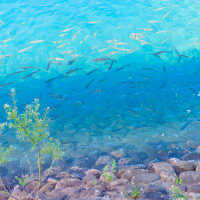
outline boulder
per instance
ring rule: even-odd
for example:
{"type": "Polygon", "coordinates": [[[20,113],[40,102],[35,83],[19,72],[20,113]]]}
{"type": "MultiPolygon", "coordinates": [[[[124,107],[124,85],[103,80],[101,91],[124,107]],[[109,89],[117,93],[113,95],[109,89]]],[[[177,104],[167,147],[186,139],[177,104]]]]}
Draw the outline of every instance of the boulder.
{"type": "Polygon", "coordinates": [[[70,187],[76,187],[80,185],[81,184],[81,180],[74,178],[64,178],[60,180],[56,185],[55,189],[63,188],[70,187]]]}
{"type": "Polygon", "coordinates": [[[165,181],[169,181],[175,183],[177,178],[177,176],[174,169],[169,163],[163,162],[157,162],[159,163],[154,163],[152,166],[152,171],[159,175],[161,178],[161,180],[165,181]]]}
{"type": "Polygon", "coordinates": [[[182,178],[183,183],[188,184],[196,184],[200,183],[200,172],[194,171],[184,171],[186,172],[182,172],[179,177],[181,180],[182,178]]]}
{"type": "Polygon", "coordinates": [[[126,154],[123,149],[120,149],[116,151],[113,151],[110,153],[112,157],[113,156],[115,159],[119,159],[125,156],[126,154]]]}
{"type": "Polygon", "coordinates": [[[173,166],[177,174],[181,174],[179,173],[186,171],[191,171],[195,170],[195,165],[191,162],[186,161],[182,161],[178,159],[174,158],[170,158],[172,159],[169,159],[170,164],[173,166]]]}
{"type": "Polygon", "coordinates": [[[151,183],[155,181],[157,181],[161,178],[156,174],[154,173],[140,173],[138,174],[134,174],[132,178],[132,182],[131,180],[132,183],[137,185],[138,184],[147,184],[151,183]]]}
{"type": "Polygon", "coordinates": [[[110,156],[100,156],[96,162],[95,165],[97,166],[110,164],[109,163],[114,159],[110,156]]]}

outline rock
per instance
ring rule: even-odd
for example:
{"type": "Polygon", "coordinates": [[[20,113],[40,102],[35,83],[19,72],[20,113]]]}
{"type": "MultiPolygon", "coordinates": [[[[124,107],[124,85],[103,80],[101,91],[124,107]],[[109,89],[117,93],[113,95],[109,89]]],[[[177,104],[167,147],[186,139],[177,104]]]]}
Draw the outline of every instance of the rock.
{"type": "Polygon", "coordinates": [[[99,178],[101,176],[101,172],[99,170],[95,169],[90,169],[85,172],[85,173],[88,177],[88,175],[93,175],[97,178],[99,178]]]}
{"type": "Polygon", "coordinates": [[[132,159],[128,158],[121,158],[118,162],[119,167],[120,166],[123,165],[127,165],[131,163],[132,161],[132,159]]]}
{"type": "Polygon", "coordinates": [[[188,196],[189,197],[191,198],[188,200],[196,200],[200,199],[200,194],[196,193],[189,193],[188,196]]]}
{"type": "Polygon", "coordinates": [[[52,178],[48,178],[47,180],[47,184],[48,183],[54,186],[57,184],[58,180],[52,178]]]}
{"type": "MultiPolygon", "coordinates": [[[[118,171],[117,172],[117,177],[119,177],[120,178],[123,173],[129,171],[133,171],[141,169],[145,169],[147,167],[145,165],[141,164],[138,165],[124,166],[119,167],[118,171]]],[[[147,169],[146,171],[148,171],[147,169]]]]}
{"type": "Polygon", "coordinates": [[[200,165],[199,163],[196,167],[196,171],[200,172],[200,165]]]}
{"type": "Polygon", "coordinates": [[[123,149],[120,149],[116,151],[113,151],[109,154],[112,154],[110,155],[117,159],[119,159],[125,156],[126,154],[123,149]]]}
{"type": "Polygon", "coordinates": [[[182,159],[183,160],[187,161],[190,160],[200,161],[200,154],[196,152],[193,152],[189,153],[183,156],[182,159]]]}
{"type": "Polygon", "coordinates": [[[111,162],[113,160],[111,156],[100,156],[96,162],[95,165],[97,166],[102,165],[106,165],[110,163],[108,162],[111,162]]]}
{"type": "Polygon", "coordinates": [[[200,146],[199,146],[196,148],[196,151],[199,155],[200,153],[200,146]]]}
{"type": "Polygon", "coordinates": [[[63,189],[57,189],[50,192],[47,192],[46,195],[48,198],[48,200],[60,200],[67,199],[68,195],[69,192],[63,189]]]}
{"type": "Polygon", "coordinates": [[[89,199],[87,200],[94,198],[95,199],[97,197],[103,197],[104,194],[103,193],[101,190],[95,188],[91,188],[87,190],[81,192],[80,197],[82,199],[89,199]]]}
{"type": "Polygon", "coordinates": [[[55,185],[53,186],[52,184],[48,183],[46,184],[45,184],[41,187],[39,191],[43,193],[49,192],[53,190],[55,185]]]}
{"type": "Polygon", "coordinates": [[[181,160],[175,158],[171,158],[170,160],[169,158],[169,161],[174,168],[177,174],[180,174],[181,172],[188,171],[193,171],[195,169],[195,165],[193,163],[185,161],[181,161],[181,160]]]}
{"type": "Polygon", "coordinates": [[[186,172],[182,172],[179,177],[181,180],[182,178],[183,183],[188,184],[196,184],[200,183],[200,172],[194,171],[184,171],[186,172]]]}
{"type": "Polygon", "coordinates": [[[25,186],[25,191],[28,193],[30,193],[34,190],[39,186],[39,182],[37,181],[31,181],[33,182],[28,183],[26,187],[25,186]]]}
{"type": "Polygon", "coordinates": [[[128,180],[124,179],[117,179],[117,180],[110,182],[108,186],[108,190],[113,191],[113,190],[117,190],[119,192],[127,191],[131,190],[132,186],[130,182],[128,180]]]}
{"type": "Polygon", "coordinates": [[[121,179],[126,179],[130,181],[132,180],[132,177],[136,174],[138,174],[143,173],[141,174],[145,173],[149,173],[149,171],[145,169],[132,170],[130,169],[128,170],[127,170],[119,176],[121,179]]]}
{"type": "Polygon", "coordinates": [[[190,185],[187,185],[187,192],[192,193],[200,193],[200,184],[194,184],[190,185]]]}
{"type": "Polygon", "coordinates": [[[89,182],[93,181],[93,182],[97,180],[96,176],[92,175],[86,175],[85,178],[84,176],[82,180],[83,184],[87,184],[87,182],[89,182]]]}
{"type": "Polygon", "coordinates": [[[135,184],[148,184],[154,182],[154,181],[158,181],[160,178],[157,174],[153,173],[141,173],[137,174],[134,174],[132,178],[132,183],[135,184]]]}
{"type": "Polygon", "coordinates": [[[175,184],[177,176],[174,169],[169,163],[164,162],[160,162],[158,163],[154,163],[152,166],[152,171],[159,175],[161,178],[161,180],[166,181],[174,182],[175,184]]]}
{"type": "Polygon", "coordinates": [[[103,182],[108,183],[112,181],[116,180],[116,176],[112,173],[110,172],[106,172],[104,173],[100,176],[100,180],[103,182]]]}
{"type": "Polygon", "coordinates": [[[17,198],[18,199],[22,200],[26,200],[25,196],[22,190],[20,190],[20,186],[18,185],[17,184],[14,188],[13,193],[12,191],[12,195],[13,197],[9,197],[9,199],[7,200],[17,200],[15,199],[17,198]],[[15,197],[16,197],[16,198],[13,198],[15,197]]]}
{"type": "Polygon", "coordinates": [[[60,180],[56,185],[55,189],[63,188],[68,187],[75,187],[80,185],[81,184],[81,180],[74,178],[64,178],[60,180]]]}

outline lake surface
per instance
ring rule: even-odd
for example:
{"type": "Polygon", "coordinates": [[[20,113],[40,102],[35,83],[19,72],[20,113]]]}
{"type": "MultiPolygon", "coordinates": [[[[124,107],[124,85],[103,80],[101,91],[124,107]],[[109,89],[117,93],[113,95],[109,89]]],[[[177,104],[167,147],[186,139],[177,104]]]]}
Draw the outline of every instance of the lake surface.
{"type": "MultiPolygon", "coordinates": [[[[62,164],[65,169],[76,165],[86,168],[92,167],[99,156],[106,155],[115,150],[124,149],[127,158],[133,159],[132,163],[143,163],[155,159],[164,160],[170,157],[180,157],[184,154],[194,149],[199,145],[200,95],[200,36],[199,32],[200,22],[200,2],[195,0],[163,0],[125,0],[121,1],[91,0],[39,0],[1,0],[0,5],[0,104],[1,123],[5,121],[5,113],[3,107],[5,103],[10,103],[9,93],[11,88],[16,88],[19,111],[23,110],[35,98],[39,98],[42,108],[49,106],[51,110],[50,114],[51,120],[49,131],[53,137],[60,140],[65,154],[62,164]]],[[[15,174],[18,170],[27,171],[27,157],[34,162],[34,158],[25,144],[17,141],[13,130],[5,130],[2,135],[1,142],[4,147],[11,143],[15,148],[11,156],[11,162],[3,167],[3,173],[8,175],[15,174]]]]}

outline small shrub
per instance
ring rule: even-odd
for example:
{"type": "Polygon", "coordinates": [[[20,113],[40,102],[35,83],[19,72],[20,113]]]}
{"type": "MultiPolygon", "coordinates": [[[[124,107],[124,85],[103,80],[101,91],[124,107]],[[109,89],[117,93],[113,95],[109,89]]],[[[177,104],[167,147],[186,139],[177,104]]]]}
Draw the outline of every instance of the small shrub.
{"type": "Polygon", "coordinates": [[[189,198],[187,196],[183,194],[179,188],[175,186],[172,186],[172,194],[173,200],[186,200],[189,198]]]}
{"type": "Polygon", "coordinates": [[[134,188],[131,194],[131,198],[136,199],[141,195],[140,188],[136,187],[137,188],[134,188]]]}

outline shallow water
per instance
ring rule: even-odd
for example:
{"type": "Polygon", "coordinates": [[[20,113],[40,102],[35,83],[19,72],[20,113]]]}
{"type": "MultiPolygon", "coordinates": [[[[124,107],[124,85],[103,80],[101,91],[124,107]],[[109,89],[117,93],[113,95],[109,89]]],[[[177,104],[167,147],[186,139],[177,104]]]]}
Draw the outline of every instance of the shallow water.
{"type": "MultiPolygon", "coordinates": [[[[42,108],[49,106],[51,110],[50,133],[61,141],[65,156],[62,165],[66,168],[76,165],[87,168],[93,166],[98,156],[108,154],[112,151],[122,148],[126,151],[128,157],[133,158],[133,163],[141,163],[153,159],[165,160],[170,157],[179,157],[199,145],[199,130],[200,86],[199,54],[200,40],[199,30],[200,22],[200,2],[193,0],[183,0],[182,2],[174,0],[147,1],[137,0],[133,1],[125,0],[120,2],[100,0],[93,1],[69,0],[27,1],[1,0],[0,5],[0,88],[1,122],[5,121],[5,115],[2,104],[10,103],[9,92],[11,88],[16,88],[19,109],[21,110],[35,98],[39,98],[42,108]],[[33,67],[21,72],[26,66],[33,67]],[[98,59],[100,58],[110,58],[104,61],[98,59]]],[[[12,154],[12,162],[3,168],[3,173],[9,175],[19,170],[27,170],[27,159],[21,156],[25,151],[30,160],[34,160],[25,145],[16,140],[13,131],[5,130],[2,136],[2,145],[12,144],[16,149],[12,154]]]]}

